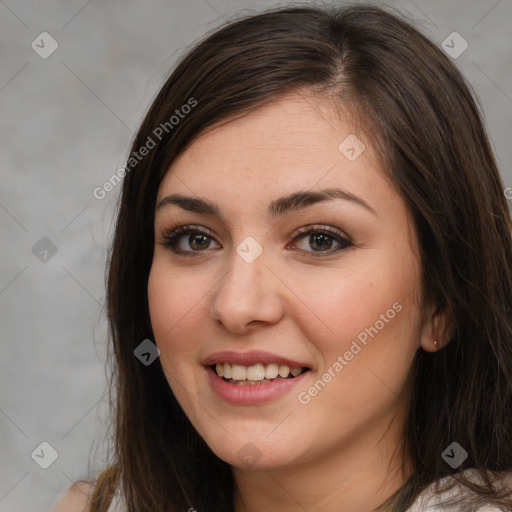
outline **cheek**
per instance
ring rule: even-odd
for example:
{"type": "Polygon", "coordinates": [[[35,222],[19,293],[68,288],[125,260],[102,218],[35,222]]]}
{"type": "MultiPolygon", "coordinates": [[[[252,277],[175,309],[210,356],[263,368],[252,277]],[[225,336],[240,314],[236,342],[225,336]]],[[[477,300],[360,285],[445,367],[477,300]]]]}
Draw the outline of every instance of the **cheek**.
{"type": "Polygon", "coordinates": [[[177,268],[170,268],[169,264],[156,258],[152,266],[148,282],[148,298],[151,322],[156,344],[160,350],[160,361],[167,381],[175,397],[191,421],[197,426],[199,417],[190,399],[191,395],[197,397],[202,394],[196,378],[197,366],[199,360],[199,340],[204,339],[200,332],[201,327],[204,323],[204,316],[208,310],[206,306],[208,287],[206,281],[191,273],[177,268]]]}
{"type": "MultiPolygon", "coordinates": [[[[303,313],[294,317],[307,337],[322,353],[325,359],[334,359],[349,349],[353,340],[359,340],[364,348],[364,342],[373,339],[377,336],[381,339],[387,338],[395,344],[405,343],[418,328],[416,298],[418,291],[418,274],[416,266],[412,261],[406,262],[402,265],[379,259],[379,265],[362,264],[360,270],[326,272],[325,275],[305,276],[294,280],[294,291],[298,297],[302,297],[307,308],[302,307],[303,313]]],[[[325,364],[333,361],[324,360],[325,364]]]]}
{"type": "Polygon", "coordinates": [[[198,333],[203,322],[199,319],[207,310],[206,304],[208,288],[206,280],[199,279],[189,272],[184,272],[179,269],[171,269],[156,261],[152,266],[148,282],[148,298],[151,322],[156,343],[161,351],[161,357],[165,363],[168,359],[169,352],[173,354],[172,363],[179,364],[182,356],[193,354],[198,348],[189,342],[185,343],[182,341],[197,339],[196,332],[198,333]]]}
{"type": "Polygon", "coordinates": [[[418,276],[416,264],[411,263],[410,267],[394,264],[365,267],[364,271],[345,273],[338,279],[331,277],[314,281],[304,278],[297,294],[302,297],[316,297],[307,302],[309,311],[295,317],[320,362],[318,374],[301,389],[300,403],[305,404],[312,417],[321,418],[326,425],[333,425],[333,418],[340,418],[340,423],[334,422],[335,427],[323,427],[335,436],[338,428],[350,430],[357,424],[363,424],[395,407],[396,396],[406,389],[408,374],[417,348],[418,334],[421,322],[417,304],[418,276]]]}

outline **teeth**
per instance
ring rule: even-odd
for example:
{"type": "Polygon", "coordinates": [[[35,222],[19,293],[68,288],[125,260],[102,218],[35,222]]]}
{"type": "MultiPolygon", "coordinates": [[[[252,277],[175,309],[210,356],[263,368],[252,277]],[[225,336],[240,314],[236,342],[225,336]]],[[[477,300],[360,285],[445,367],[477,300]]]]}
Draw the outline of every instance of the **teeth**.
{"type": "Polygon", "coordinates": [[[258,364],[250,366],[247,369],[246,376],[247,380],[254,381],[259,381],[264,379],[265,377],[265,369],[263,365],[264,364],[258,364]]]}
{"type": "Polygon", "coordinates": [[[280,367],[279,365],[279,375],[283,378],[287,377],[289,375],[290,371],[290,367],[285,365],[281,365],[280,367]]]}
{"type": "Polygon", "coordinates": [[[266,383],[273,379],[295,377],[299,375],[303,369],[299,367],[295,367],[291,368],[286,365],[280,365],[273,363],[265,365],[261,363],[249,366],[225,363],[216,363],[215,368],[216,372],[219,377],[223,377],[229,381],[252,383],[266,383]]]}
{"type": "Polygon", "coordinates": [[[267,365],[265,369],[265,375],[267,379],[273,379],[277,377],[279,373],[279,366],[276,364],[271,364],[267,365]]]}
{"type": "Polygon", "coordinates": [[[240,381],[242,380],[246,380],[247,376],[247,368],[248,367],[235,364],[231,365],[231,379],[240,381]]]}

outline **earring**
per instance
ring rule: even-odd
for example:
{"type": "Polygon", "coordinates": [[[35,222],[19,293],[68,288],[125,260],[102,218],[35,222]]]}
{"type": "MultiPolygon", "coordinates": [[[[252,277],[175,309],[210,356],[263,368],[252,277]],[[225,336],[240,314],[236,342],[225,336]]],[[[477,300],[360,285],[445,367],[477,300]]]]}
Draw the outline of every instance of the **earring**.
{"type": "Polygon", "coordinates": [[[435,348],[437,349],[438,347],[438,342],[439,341],[435,340],[433,342],[435,348]]]}

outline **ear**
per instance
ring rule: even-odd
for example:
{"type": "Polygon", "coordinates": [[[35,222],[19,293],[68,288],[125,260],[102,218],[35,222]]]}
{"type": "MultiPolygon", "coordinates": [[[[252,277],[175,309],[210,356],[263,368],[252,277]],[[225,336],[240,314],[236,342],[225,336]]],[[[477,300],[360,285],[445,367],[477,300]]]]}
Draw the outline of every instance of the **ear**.
{"type": "Polygon", "coordinates": [[[446,308],[442,309],[438,307],[432,307],[428,309],[420,337],[420,345],[426,352],[435,352],[447,345],[452,339],[454,332],[453,324],[450,320],[446,308]]]}

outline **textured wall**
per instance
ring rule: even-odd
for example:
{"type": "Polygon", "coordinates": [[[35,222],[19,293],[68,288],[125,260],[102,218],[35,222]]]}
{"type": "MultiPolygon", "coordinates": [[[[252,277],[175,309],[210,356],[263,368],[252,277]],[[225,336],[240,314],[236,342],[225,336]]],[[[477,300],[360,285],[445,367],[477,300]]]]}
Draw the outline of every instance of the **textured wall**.
{"type": "MultiPolygon", "coordinates": [[[[237,0],[141,1],[104,0],[36,1],[0,0],[0,99],[1,161],[0,216],[1,235],[0,302],[1,347],[0,370],[0,512],[47,511],[59,492],[87,473],[88,461],[92,470],[104,466],[103,438],[105,434],[105,388],[106,326],[103,309],[106,251],[113,229],[112,219],[118,188],[99,201],[92,192],[122,166],[138,123],[171,66],[193,41],[234,14],[255,11],[278,4],[237,0]]],[[[512,106],[512,63],[511,0],[388,1],[417,20],[429,36],[439,44],[456,30],[470,46],[455,60],[480,97],[506,186],[512,186],[512,146],[510,142],[512,106]]],[[[463,40],[448,40],[454,54],[463,49],[463,40]]]]}

